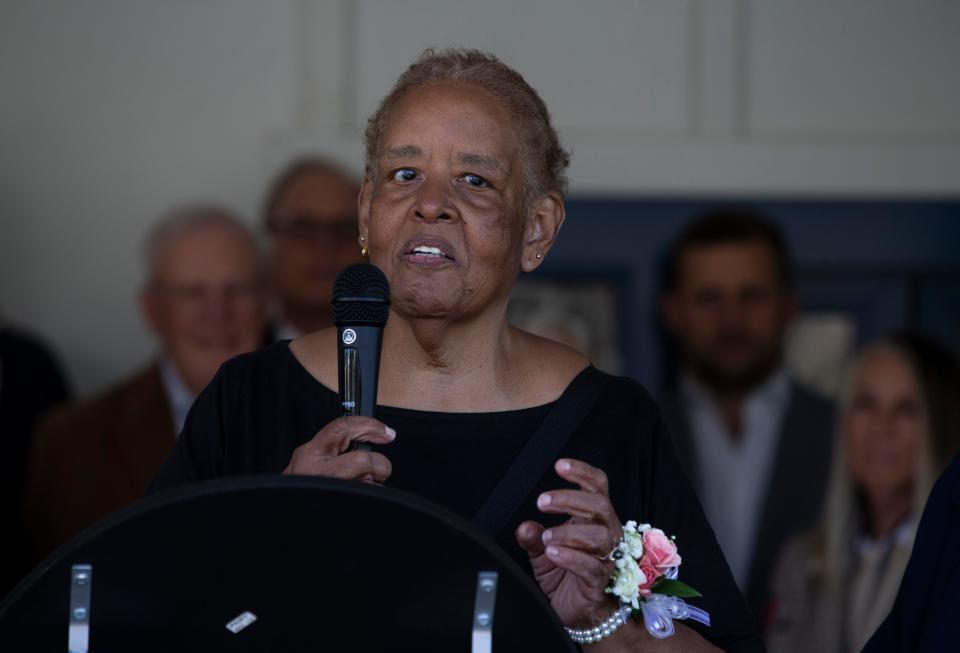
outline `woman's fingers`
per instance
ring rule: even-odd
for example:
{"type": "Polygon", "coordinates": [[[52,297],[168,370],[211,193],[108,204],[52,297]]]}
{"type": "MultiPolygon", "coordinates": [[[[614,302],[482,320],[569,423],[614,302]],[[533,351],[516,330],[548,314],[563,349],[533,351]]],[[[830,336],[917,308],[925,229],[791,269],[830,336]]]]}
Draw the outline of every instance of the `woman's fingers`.
{"type": "Polygon", "coordinates": [[[558,475],[563,479],[579,485],[583,490],[609,496],[608,479],[606,473],[602,470],[575,459],[559,459],[554,466],[558,475]]]}
{"type": "Polygon", "coordinates": [[[543,512],[554,514],[566,514],[584,521],[600,523],[616,531],[620,526],[619,522],[608,497],[602,494],[578,490],[556,490],[540,494],[537,501],[538,508],[543,512]]]}
{"type": "MultiPolygon", "coordinates": [[[[561,478],[576,485],[580,489],[561,489],[545,492],[538,497],[537,507],[545,513],[572,517],[561,525],[539,530],[543,556],[532,559],[532,563],[540,562],[551,572],[538,579],[555,606],[560,602],[567,606],[562,617],[566,623],[597,623],[608,616],[611,599],[606,592],[614,565],[605,558],[622,538],[622,527],[609,497],[608,480],[605,471],[574,459],[559,459],[554,466],[561,478]],[[563,595],[559,600],[544,583],[552,579],[554,591],[563,595]]],[[[518,540],[533,536],[535,531],[524,532],[518,531],[518,540]]],[[[526,542],[524,548],[532,547],[532,543],[526,542]]]]}
{"type": "Polygon", "coordinates": [[[330,475],[340,478],[362,480],[383,483],[392,474],[392,464],[384,455],[371,451],[357,450],[336,457],[336,472],[330,475]]]}
{"type": "Polygon", "coordinates": [[[606,565],[595,557],[575,549],[551,544],[546,547],[545,552],[547,558],[557,566],[575,575],[582,580],[584,585],[590,589],[589,598],[599,602],[605,598],[605,589],[609,580],[609,571],[606,565]]]}
{"type": "Polygon", "coordinates": [[[545,547],[542,539],[542,535],[544,531],[544,526],[534,521],[524,521],[517,529],[515,536],[518,543],[531,556],[540,556],[543,552],[545,547]]]}
{"type": "Polygon", "coordinates": [[[392,470],[389,460],[381,454],[368,451],[349,451],[350,444],[355,441],[388,444],[396,438],[395,431],[377,420],[368,417],[351,416],[335,419],[325,426],[310,440],[296,448],[284,473],[289,474],[327,476],[339,478],[381,482],[388,478],[392,470]]]}
{"type": "Polygon", "coordinates": [[[607,555],[616,545],[619,539],[607,526],[599,524],[568,523],[545,530],[542,535],[542,540],[544,544],[576,549],[587,553],[596,558],[607,555]]]}
{"type": "Polygon", "coordinates": [[[318,476],[383,483],[392,474],[392,466],[389,460],[382,454],[376,452],[361,450],[354,451],[336,456],[320,456],[310,455],[311,452],[296,450],[284,474],[318,476]]]}
{"type": "Polygon", "coordinates": [[[395,431],[378,420],[369,417],[353,416],[346,416],[334,420],[327,424],[314,436],[310,443],[322,455],[334,456],[347,451],[351,442],[357,441],[369,442],[379,444],[387,444],[393,441],[396,435],[395,431]]]}

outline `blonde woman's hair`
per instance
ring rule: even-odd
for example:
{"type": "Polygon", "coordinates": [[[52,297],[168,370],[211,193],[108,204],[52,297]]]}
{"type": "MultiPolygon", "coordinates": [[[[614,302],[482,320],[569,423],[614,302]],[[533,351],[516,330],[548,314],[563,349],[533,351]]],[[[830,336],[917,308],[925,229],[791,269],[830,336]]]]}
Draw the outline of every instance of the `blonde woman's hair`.
{"type": "Polygon", "coordinates": [[[916,462],[911,515],[919,520],[933,484],[960,444],[960,429],[955,415],[960,395],[955,394],[960,378],[960,371],[951,352],[929,338],[911,333],[902,333],[884,339],[866,347],[848,369],[840,400],[836,429],[837,435],[820,536],[822,558],[820,568],[823,578],[828,584],[839,585],[847,578],[850,545],[865,522],[862,503],[850,473],[844,433],[844,424],[850,410],[858,380],[868,360],[882,351],[899,357],[911,371],[920,390],[922,406],[922,433],[916,462]]]}

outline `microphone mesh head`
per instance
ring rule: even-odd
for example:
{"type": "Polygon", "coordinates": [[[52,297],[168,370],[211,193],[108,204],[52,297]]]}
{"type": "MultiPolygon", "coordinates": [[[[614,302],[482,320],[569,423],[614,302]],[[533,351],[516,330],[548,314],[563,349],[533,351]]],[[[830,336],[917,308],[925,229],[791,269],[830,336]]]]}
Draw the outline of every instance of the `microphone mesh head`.
{"type": "Polygon", "coordinates": [[[334,282],[332,302],[335,325],[340,326],[348,324],[357,325],[384,326],[389,314],[389,283],[380,268],[368,263],[357,263],[348,266],[339,272],[334,282]]]}

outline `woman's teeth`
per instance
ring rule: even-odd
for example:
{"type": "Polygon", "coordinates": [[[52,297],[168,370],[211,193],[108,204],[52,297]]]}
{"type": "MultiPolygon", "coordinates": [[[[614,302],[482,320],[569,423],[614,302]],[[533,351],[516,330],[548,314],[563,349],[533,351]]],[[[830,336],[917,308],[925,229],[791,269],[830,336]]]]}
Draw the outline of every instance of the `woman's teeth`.
{"type": "Polygon", "coordinates": [[[413,250],[412,254],[418,254],[436,256],[444,256],[443,252],[439,249],[434,247],[422,246],[418,246],[413,250]]]}

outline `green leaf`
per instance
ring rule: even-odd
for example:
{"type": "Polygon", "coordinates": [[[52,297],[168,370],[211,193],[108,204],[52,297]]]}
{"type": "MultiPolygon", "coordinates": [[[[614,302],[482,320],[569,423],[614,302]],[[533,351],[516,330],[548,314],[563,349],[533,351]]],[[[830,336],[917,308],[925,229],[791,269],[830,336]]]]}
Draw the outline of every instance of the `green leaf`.
{"type": "Polygon", "coordinates": [[[700,597],[703,595],[688,585],[682,582],[661,577],[654,584],[651,588],[651,592],[682,598],[689,598],[700,597]]]}

